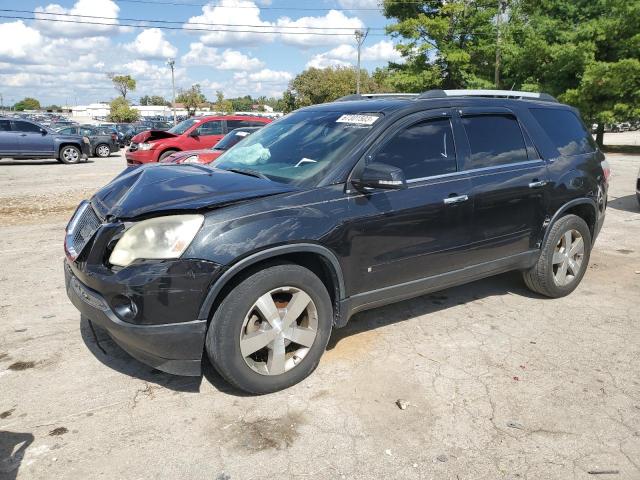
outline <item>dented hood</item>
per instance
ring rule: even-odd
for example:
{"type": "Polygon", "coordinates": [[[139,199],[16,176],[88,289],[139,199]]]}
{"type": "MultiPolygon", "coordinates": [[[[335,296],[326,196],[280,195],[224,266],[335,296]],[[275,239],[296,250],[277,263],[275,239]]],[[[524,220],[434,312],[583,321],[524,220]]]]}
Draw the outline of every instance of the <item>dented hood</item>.
{"type": "Polygon", "coordinates": [[[199,165],[187,164],[178,165],[172,164],[150,164],[141,167],[129,168],[96,193],[92,199],[92,203],[101,216],[108,219],[129,219],[158,212],[195,210],[215,207],[226,204],[296,190],[292,186],[246,175],[199,165]]]}
{"type": "Polygon", "coordinates": [[[168,131],[156,130],[146,130],[132,137],[131,141],[134,143],[140,143],[163,139],[168,138],[173,138],[179,136],[168,131]]]}

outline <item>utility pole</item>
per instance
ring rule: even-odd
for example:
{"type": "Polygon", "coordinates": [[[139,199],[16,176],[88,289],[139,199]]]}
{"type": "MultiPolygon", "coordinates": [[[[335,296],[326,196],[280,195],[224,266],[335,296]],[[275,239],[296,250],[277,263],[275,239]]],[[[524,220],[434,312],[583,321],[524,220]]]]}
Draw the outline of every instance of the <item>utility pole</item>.
{"type": "Polygon", "coordinates": [[[178,124],[177,123],[176,113],[175,106],[176,97],[175,96],[175,80],[174,71],[175,61],[172,57],[167,60],[167,65],[171,68],[172,88],[172,105],[173,117],[174,125],[178,124]]]}
{"type": "Polygon", "coordinates": [[[357,44],[357,69],[356,76],[357,82],[356,89],[356,93],[360,95],[360,87],[361,65],[360,67],[361,61],[361,48],[369,32],[369,27],[365,30],[355,30],[355,37],[357,44]]]}
{"type": "Polygon", "coordinates": [[[496,42],[496,49],[495,72],[495,88],[498,89],[500,88],[500,79],[501,57],[500,45],[501,41],[501,27],[502,17],[506,9],[506,0],[498,0],[498,13],[496,19],[496,29],[497,33],[496,42]]]}

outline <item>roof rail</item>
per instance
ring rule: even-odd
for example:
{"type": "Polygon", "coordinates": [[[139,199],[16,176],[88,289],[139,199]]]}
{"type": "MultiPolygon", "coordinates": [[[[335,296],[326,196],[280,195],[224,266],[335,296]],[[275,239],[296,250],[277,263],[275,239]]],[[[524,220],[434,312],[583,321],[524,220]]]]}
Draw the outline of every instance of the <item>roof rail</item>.
{"type": "Polygon", "coordinates": [[[373,99],[396,98],[417,98],[420,94],[412,93],[370,93],[366,94],[353,94],[344,96],[339,98],[335,100],[336,102],[351,101],[373,99]]]}
{"type": "Polygon", "coordinates": [[[545,93],[505,90],[477,89],[464,90],[466,89],[440,90],[435,89],[424,92],[417,97],[419,99],[428,99],[454,97],[499,97],[503,98],[532,99],[558,103],[557,99],[550,95],[545,93]]]}

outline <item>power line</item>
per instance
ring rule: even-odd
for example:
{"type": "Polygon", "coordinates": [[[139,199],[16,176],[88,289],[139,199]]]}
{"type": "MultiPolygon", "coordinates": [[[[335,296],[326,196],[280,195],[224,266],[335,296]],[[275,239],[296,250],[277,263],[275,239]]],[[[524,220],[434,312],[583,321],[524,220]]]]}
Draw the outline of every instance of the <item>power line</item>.
{"type": "MultiPolygon", "coordinates": [[[[31,14],[35,16],[37,20],[48,20],[45,18],[41,18],[40,15],[44,15],[71,18],[83,18],[105,20],[116,20],[134,22],[156,23],[167,24],[182,24],[221,27],[238,27],[261,28],[296,29],[315,30],[344,30],[353,31],[353,27],[325,27],[274,25],[231,24],[219,23],[194,22],[187,20],[180,20],[172,21],[168,20],[115,17],[109,17],[63,13],[32,11],[28,10],[0,9],[0,12],[31,14]]],[[[386,27],[367,27],[371,30],[375,30],[384,31],[386,27]]]]}
{"type": "MultiPolygon", "coordinates": [[[[274,30],[249,30],[227,29],[201,28],[189,28],[182,26],[177,26],[157,25],[152,28],[156,28],[170,30],[195,31],[229,33],[249,33],[260,34],[301,35],[334,36],[342,36],[346,37],[352,35],[351,31],[343,33],[329,32],[296,32],[276,30],[281,27],[270,27],[274,30]]],[[[144,25],[125,23],[82,21],[63,19],[45,18],[41,18],[12,15],[0,15],[0,18],[54,22],[69,23],[83,25],[99,25],[115,27],[149,28],[149,25],[144,25]]],[[[370,35],[382,37],[386,36],[384,33],[370,35]]],[[[333,30],[330,26],[324,30],[333,30]]]]}
{"type": "MultiPolygon", "coordinates": [[[[113,0],[117,3],[126,3],[147,4],[165,6],[183,6],[201,7],[208,6],[220,8],[242,8],[249,9],[258,8],[261,10],[277,10],[300,11],[328,11],[332,10],[343,11],[380,11],[380,8],[368,8],[364,7],[360,8],[345,8],[337,7],[333,8],[309,7],[291,7],[253,6],[241,6],[223,5],[219,3],[178,2],[168,1],[138,0],[113,0]]],[[[410,4],[415,2],[406,2],[410,4]]]]}

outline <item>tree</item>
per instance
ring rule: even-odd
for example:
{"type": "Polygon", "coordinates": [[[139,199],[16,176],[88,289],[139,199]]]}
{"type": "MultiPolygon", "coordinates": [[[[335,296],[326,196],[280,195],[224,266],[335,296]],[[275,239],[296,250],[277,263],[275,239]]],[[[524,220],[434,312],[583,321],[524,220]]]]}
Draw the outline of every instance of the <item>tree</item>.
{"type": "Polygon", "coordinates": [[[46,107],[45,108],[46,111],[51,112],[61,112],[63,108],[55,104],[53,104],[46,107]]]}
{"type": "Polygon", "coordinates": [[[202,94],[200,84],[194,84],[187,90],[181,90],[176,98],[176,103],[182,103],[187,110],[188,114],[191,116],[195,115],[196,109],[207,102],[206,97],[202,94]]]}
{"type": "Polygon", "coordinates": [[[154,95],[151,96],[145,95],[140,97],[139,104],[145,106],[171,106],[171,103],[162,96],[154,95]]]}
{"type": "Polygon", "coordinates": [[[213,106],[216,111],[224,113],[230,113],[234,111],[233,105],[231,101],[224,99],[224,95],[222,91],[218,90],[216,93],[216,101],[213,106]]]}
{"type": "Polygon", "coordinates": [[[253,98],[249,95],[243,97],[233,98],[228,100],[231,102],[233,111],[240,112],[245,112],[250,111],[254,102],[253,98]]]}
{"type": "MultiPolygon", "coordinates": [[[[351,67],[331,67],[320,69],[312,67],[299,74],[290,82],[287,90],[283,95],[282,111],[287,111],[314,104],[329,102],[343,96],[355,93],[356,85],[356,69],[351,67]]],[[[386,87],[378,83],[376,79],[370,76],[366,70],[361,70],[361,91],[368,93],[379,93],[384,92],[386,87]]]]}
{"type": "Polygon", "coordinates": [[[41,107],[40,103],[37,99],[30,97],[26,97],[18,102],[14,104],[14,110],[18,111],[31,110],[39,110],[41,107]]]}
{"type": "Polygon", "coordinates": [[[394,63],[390,65],[389,83],[401,91],[410,92],[419,92],[434,88],[491,88],[496,54],[496,24],[495,19],[498,12],[498,1],[476,0],[426,0],[409,2],[402,0],[384,0],[383,11],[385,16],[396,20],[396,23],[387,27],[388,33],[400,40],[397,48],[405,60],[402,64],[394,63]]]}
{"type": "Polygon", "coordinates": [[[135,91],[136,87],[136,81],[129,75],[116,75],[110,74],[109,77],[113,83],[114,87],[120,94],[122,98],[126,99],[126,95],[131,91],[135,91]]]}
{"type": "Polygon", "coordinates": [[[123,97],[118,97],[112,101],[110,105],[110,112],[108,116],[108,121],[119,123],[121,122],[126,123],[137,121],[140,115],[136,109],[133,109],[123,97]]]}
{"type": "Polygon", "coordinates": [[[506,83],[516,88],[547,92],[580,108],[583,115],[588,122],[598,122],[597,141],[602,146],[605,122],[628,120],[637,114],[639,75],[637,64],[640,48],[640,3],[623,0],[514,0],[510,7],[510,20],[505,26],[504,72],[506,83]]]}

